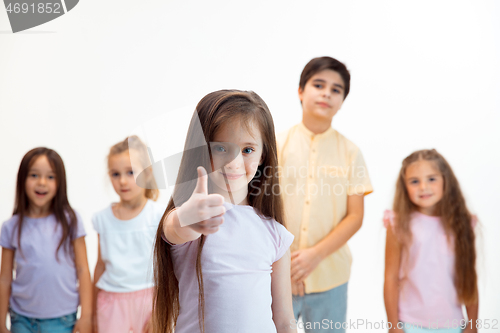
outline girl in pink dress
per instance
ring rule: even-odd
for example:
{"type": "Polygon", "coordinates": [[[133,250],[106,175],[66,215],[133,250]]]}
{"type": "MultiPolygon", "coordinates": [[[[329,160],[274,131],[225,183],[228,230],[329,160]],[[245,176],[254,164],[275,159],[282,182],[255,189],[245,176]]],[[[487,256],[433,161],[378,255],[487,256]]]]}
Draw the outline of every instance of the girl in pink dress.
{"type": "Polygon", "coordinates": [[[384,290],[385,305],[388,318],[389,332],[403,332],[407,333],[426,332],[477,332],[476,323],[478,312],[478,299],[474,226],[475,218],[468,210],[458,182],[449,164],[435,149],[417,151],[404,159],[397,182],[393,210],[385,212],[384,223],[387,227],[385,281],[384,290]],[[463,318],[462,305],[465,305],[468,319],[463,318]]]}

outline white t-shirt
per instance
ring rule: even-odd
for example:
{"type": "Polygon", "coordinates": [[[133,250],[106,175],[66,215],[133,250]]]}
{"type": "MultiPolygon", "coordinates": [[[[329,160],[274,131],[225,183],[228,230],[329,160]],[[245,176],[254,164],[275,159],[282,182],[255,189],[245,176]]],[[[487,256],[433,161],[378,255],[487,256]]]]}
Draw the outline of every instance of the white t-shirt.
{"type": "MultiPolygon", "coordinates": [[[[204,285],[205,313],[205,332],[232,333],[236,332],[247,333],[276,333],[276,328],[272,319],[271,275],[273,263],[280,259],[287,251],[294,237],[285,227],[274,220],[261,218],[251,206],[235,206],[225,203],[227,210],[224,216],[224,222],[216,233],[207,236],[202,253],[201,262],[204,285]]],[[[171,246],[174,271],[179,283],[179,294],[180,310],[175,333],[199,333],[198,300],[199,292],[195,265],[199,239],[195,241],[171,246]]]]}
{"type": "Polygon", "coordinates": [[[131,292],[153,287],[153,248],[158,225],[165,210],[163,206],[149,199],[144,208],[135,218],[128,220],[120,220],[114,216],[111,205],[94,215],[92,219],[94,228],[99,235],[100,243],[101,258],[105,264],[105,271],[96,284],[98,288],[111,292],[131,292]]]}

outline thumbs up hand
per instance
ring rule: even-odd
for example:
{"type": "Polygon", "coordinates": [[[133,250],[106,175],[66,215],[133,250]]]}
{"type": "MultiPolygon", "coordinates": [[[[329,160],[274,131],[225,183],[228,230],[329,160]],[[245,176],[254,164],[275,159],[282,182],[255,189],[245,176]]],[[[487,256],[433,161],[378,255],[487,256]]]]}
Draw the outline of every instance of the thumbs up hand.
{"type": "Polygon", "coordinates": [[[220,226],[223,222],[223,216],[226,210],[224,206],[224,197],[218,194],[208,194],[208,176],[205,169],[202,167],[198,167],[197,170],[198,174],[198,178],[196,186],[191,196],[177,211],[180,227],[189,227],[199,235],[202,234],[206,235],[214,233],[218,231],[220,226]]]}

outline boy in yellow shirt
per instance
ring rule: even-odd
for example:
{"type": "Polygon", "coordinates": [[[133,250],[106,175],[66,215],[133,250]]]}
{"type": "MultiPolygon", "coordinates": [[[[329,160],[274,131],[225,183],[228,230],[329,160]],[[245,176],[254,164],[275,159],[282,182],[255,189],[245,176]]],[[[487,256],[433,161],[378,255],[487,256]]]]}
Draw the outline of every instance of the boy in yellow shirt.
{"type": "Polygon", "coordinates": [[[284,203],[287,227],[296,236],[292,245],[292,260],[291,273],[294,311],[296,320],[301,316],[306,332],[346,332],[347,284],[350,274],[352,257],[346,242],[361,228],[364,211],[364,196],[373,191],[362,155],[357,146],[331,127],[333,118],[341,107],[349,92],[350,84],[350,74],[344,64],[330,57],[319,57],[311,60],[305,67],[301,75],[298,94],[303,108],[302,122],[277,136],[278,146],[278,155],[282,176],[280,180],[284,203]]]}

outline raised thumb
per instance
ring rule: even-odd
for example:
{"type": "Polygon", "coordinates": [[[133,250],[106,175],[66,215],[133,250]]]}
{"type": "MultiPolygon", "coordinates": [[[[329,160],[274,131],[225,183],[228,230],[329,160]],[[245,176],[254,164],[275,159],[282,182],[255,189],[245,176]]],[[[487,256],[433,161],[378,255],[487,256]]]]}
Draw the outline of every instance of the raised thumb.
{"type": "Polygon", "coordinates": [[[208,176],[204,167],[200,166],[197,169],[198,174],[198,178],[194,193],[208,194],[208,176]]]}

